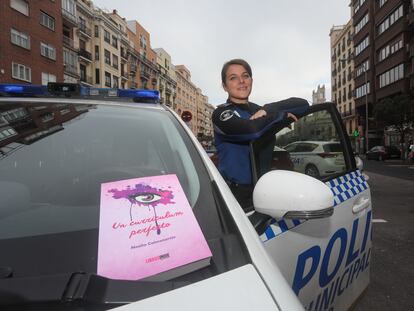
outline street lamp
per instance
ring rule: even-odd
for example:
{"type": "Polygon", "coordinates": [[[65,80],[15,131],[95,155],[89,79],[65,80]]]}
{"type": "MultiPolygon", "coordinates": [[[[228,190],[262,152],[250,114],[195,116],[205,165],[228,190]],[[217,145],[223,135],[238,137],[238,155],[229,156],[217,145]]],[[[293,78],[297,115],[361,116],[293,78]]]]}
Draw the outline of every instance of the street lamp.
{"type": "MultiPolygon", "coordinates": [[[[362,62],[363,73],[364,71],[365,87],[364,85],[365,93],[365,114],[366,112],[365,121],[365,147],[365,153],[367,152],[369,147],[368,128],[368,99],[367,72],[368,71],[367,64],[365,61],[363,64],[362,62]]],[[[353,57],[348,57],[350,58],[340,59],[338,60],[342,63],[344,63],[353,59],[353,57]]]]}

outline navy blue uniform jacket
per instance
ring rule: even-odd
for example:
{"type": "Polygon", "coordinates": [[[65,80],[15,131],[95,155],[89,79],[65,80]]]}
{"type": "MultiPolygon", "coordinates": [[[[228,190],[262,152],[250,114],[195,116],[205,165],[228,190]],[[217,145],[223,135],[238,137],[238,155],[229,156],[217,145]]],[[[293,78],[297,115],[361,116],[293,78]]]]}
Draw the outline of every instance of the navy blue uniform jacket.
{"type": "Polygon", "coordinates": [[[262,107],[250,102],[247,104],[236,104],[229,102],[217,107],[213,113],[212,118],[215,135],[215,147],[216,145],[219,161],[219,171],[226,180],[234,183],[247,185],[252,183],[252,174],[249,143],[260,138],[265,134],[271,132],[275,133],[292,122],[286,116],[289,111],[299,117],[305,113],[309,106],[306,100],[299,98],[290,98],[283,101],[268,104],[262,107]],[[264,117],[253,120],[248,119],[255,113],[263,108],[268,114],[264,117]]]}

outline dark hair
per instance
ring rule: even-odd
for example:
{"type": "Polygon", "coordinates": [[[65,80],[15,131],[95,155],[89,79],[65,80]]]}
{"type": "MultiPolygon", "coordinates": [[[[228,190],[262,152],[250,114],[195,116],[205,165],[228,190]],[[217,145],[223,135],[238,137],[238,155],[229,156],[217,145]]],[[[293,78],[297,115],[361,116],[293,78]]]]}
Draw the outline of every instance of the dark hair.
{"type": "Polygon", "coordinates": [[[250,66],[245,60],[241,59],[233,59],[228,61],[223,65],[221,73],[221,75],[222,82],[225,86],[226,79],[226,75],[228,68],[232,65],[241,65],[247,71],[251,78],[252,76],[252,71],[250,66]]]}

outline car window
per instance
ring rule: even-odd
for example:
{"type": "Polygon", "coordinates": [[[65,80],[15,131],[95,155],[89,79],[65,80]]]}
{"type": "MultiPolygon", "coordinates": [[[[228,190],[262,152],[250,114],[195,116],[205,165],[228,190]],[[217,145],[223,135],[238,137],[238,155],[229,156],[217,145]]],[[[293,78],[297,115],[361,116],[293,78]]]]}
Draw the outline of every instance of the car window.
{"type": "Polygon", "coordinates": [[[291,162],[291,165],[286,165],[286,160],[283,166],[276,166],[274,160],[271,166],[266,164],[263,156],[257,156],[261,151],[255,153],[256,164],[258,167],[259,176],[265,173],[270,169],[283,169],[290,168],[295,171],[306,174],[321,180],[327,180],[333,176],[337,176],[348,170],[344,158],[344,149],[334,122],[330,112],[326,110],[320,110],[303,117],[296,122],[276,133],[274,143],[276,147],[285,149],[288,155],[284,158],[291,162]]]}

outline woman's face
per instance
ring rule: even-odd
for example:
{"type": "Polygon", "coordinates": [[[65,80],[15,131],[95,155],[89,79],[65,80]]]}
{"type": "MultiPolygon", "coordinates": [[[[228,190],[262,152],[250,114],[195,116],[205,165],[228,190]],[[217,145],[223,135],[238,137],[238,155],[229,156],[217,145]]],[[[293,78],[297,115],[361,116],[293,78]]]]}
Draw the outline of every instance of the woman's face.
{"type": "Polygon", "coordinates": [[[252,88],[252,78],[247,71],[242,65],[233,64],[229,66],[226,73],[226,77],[225,82],[223,85],[224,90],[229,94],[229,98],[232,102],[237,103],[246,103],[251,92],[252,88]]]}

